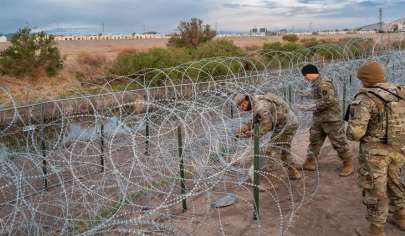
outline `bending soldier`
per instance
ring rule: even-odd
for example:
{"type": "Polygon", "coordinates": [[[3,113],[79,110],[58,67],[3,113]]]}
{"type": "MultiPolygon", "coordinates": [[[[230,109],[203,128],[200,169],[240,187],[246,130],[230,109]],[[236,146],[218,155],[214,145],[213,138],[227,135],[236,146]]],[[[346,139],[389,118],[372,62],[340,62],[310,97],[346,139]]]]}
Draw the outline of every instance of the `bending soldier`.
{"type": "Polygon", "coordinates": [[[309,109],[313,111],[313,121],[310,130],[310,142],[307,153],[307,158],[302,168],[309,171],[315,171],[315,161],[318,157],[325,140],[328,137],[333,147],[337,152],[339,157],[343,163],[343,167],[339,175],[343,177],[349,176],[353,173],[352,156],[348,142],[345,135],[344,126],[342,119],[341,111],[337,96],[336,90],[332,82],[328,80],[324,80],[320,75],[317,68],[313,65],[309,64],[302,68],[302,73],[306,80],[312,82],[312,96],[315,101],[315,105],[309,109]]]}
{"type": "Polygon", "coordinates": [[[389,211],[389,203],[393,206],[394,216],[388,219],[390,222],[398,226],[401,230],[405,230],[405,187],[400,178],[401,171],[401,167],[405,162],[405,151],[404,147],[405,141],[405,100],[405,88],[386,82],[384,76],[384,70],[382,65],[376,62],[369,62],[358,69],[358,78],[363,82],[363,87],[356,96],[350,107],[349,121],[347,131],[347,137],[351,140],[360,142],[359,158],[358,183],[362,189],[363,201],[367,209],[367,214],[366,218],[370,224],[369,229],[365,232],[357,232],[361,235],[384,236],[384,227],[389,211]]]}
{"type": "Polygon", "coordinates": [[[260,137],[271,131],[273,131],[271,140],[266,151],[266,155],[271,156],[272,152],[271,146],[275,146],[281,150],[281,159],[286,167],[287,165],[289,177],[294,180],[301,179],[301,174],[293,166],[292,160],[290,152],[292,140],[298,128],[298,124],[296,116],[290,109],[288,104],[282,98],[270,93],[263,95],[256,95],[252,98],[248,95],[240,94],[235,97],[235,102],[241,110],[246,111],[253,110],[253,120],[246,124],[235,133],[237,137],[247,138],[252,136],[252,126],[253,122],[259,122],[260,137]]]}

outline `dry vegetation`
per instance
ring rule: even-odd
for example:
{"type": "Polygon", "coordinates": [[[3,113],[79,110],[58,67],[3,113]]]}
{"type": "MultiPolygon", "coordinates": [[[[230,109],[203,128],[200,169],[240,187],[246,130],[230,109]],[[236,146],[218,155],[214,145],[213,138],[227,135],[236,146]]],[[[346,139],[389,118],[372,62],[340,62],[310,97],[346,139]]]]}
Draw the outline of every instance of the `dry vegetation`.
{"type": "MultiPolygon", "coordinates": [[[[56,98],[70,96],[78,92],[86,91],[89,85],[98,83],[100,78],[108,72],[115,58],[122,53],[143,52],[153,48],[166,48],[167,39],[140,39],[137,40],[97,41],[62,41],[57,43],[64,61],[64,67],[61,73],[55,77],[48,78],[46,75],[39,74],[32,78],[26,78],[18,79],[10,77],[1,76],[0,81],[0,86],[8,88],[20,104],[31,103],[36,101],[56,98]]],[[[232,40],[235,45],[243,49],[248,55],[253,51],[260,49],[266,43],[279,42],[283,41],[281,37],[231,37],[226,39],[232,40]]],[[[358,37],[378,39],[380,35],[374,35],[321,35],[315,36],[318,40],[330,40],[337,41],[343,38],[354,37],[358,37]]],[[[404,34],[390,34],[384,36],[385,41],[404,40],[404,34]]],[[[9,43],[0,43],[0,51],[8,47],[9,43]]],[[[10,102],[3,102],[5,94],[0,95],[1,105],[10,102]]],[[[313,38],[314,36],[302,36],[300,40],[307,38],[313,38]]]]}

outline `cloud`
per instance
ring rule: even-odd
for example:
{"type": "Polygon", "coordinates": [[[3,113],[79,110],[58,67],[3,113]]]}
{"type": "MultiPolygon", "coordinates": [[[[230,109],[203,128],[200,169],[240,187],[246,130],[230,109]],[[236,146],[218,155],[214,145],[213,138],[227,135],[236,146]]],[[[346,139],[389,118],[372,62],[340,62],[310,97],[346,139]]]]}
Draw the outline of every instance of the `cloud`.
{"type": "Polygon", "coordinates": [[[104,21],[107,30],[115,32],[130,32],[135,31],[140,32],[145,29],[168,32],[174,30],[180,20],[188,19],[194,16],[204,18],[205,14],[213,10],[216,4],[214,0],[202,0],[198,1],[178,0],[164,1],[166,0],[155,0],[148,2],[141,0],[89,0],[85,1],[77,0],[62,1],[52,0],[20,0],[16,1],[8,0],[1,0],[0,17],[0,31],[11,31],[18,27],[26,25],[32,26],[36,26],[41,28],[64,27],[70,26],[75,27],[79,27],[83,25],[98,26],[101,30],[101,26],[104,21]]]}
{"type": "Polygon", "coordinates": [[[276,0],[156,0],[149,1],[141,0],[24,0],[1,0],[0,15],[0,32],[12,32],[22,26],[30,26],[48,30],[63,29],[81,31],[86,29],[90,32],[97,33],[101,32],[103,22],[107,32],[115,33],[128,32],[143,32],[145,28],[149,31],[170,32],[176,29],[179,21],[189,19],[193,17],[198,17],[213,25],[218,23],[223,30],[233,30],[246,31],[254,25],[271,28],[288,28],[293,25],[297,28],[308,28],[308,24],[321,22],[323,28],[343,28],[378,22],[378,9],[382,7],[387,20],[398,18],[405,16],[405,0],[286,0],[282,1],[276,0]]]}

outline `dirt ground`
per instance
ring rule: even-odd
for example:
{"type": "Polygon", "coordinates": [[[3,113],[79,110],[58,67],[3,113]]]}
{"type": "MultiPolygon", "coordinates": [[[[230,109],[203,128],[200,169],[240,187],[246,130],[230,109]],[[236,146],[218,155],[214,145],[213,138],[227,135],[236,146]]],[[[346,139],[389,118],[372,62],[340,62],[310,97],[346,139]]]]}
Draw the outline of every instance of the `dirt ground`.
{"type": "MultiPolygon", "coordinates": [[[[271,195],[267,192],[261,193],[260,199],[261,203],[261,223],[257,224],[252,218],[252,198],[251,188],[241,189],[229,189],[230,192],[235,191],[237,198],[236,204],[228,207],[215,210],[209,208],[204,197],[193,200],[192,205],[187,213],[178,213],[173,224],[180,228],[184,228],[193,235],[230,235],[234,236],[265,235],[310,236],[316,235],[323,236],[346,236],[357,235],[354,230],[365,228],[368,224],[365,219],[365,208],[362,204],[361,193],[356,183],[357,174],[344,178],[338,176],[340,164],[336,153],[328,141],[321,151],[321,158],[319,164],[320,172],[319,185],[315,184],[317,180],[315,173],[304,172],[308,194],[303,204],[296,209],[296,214],[288,231],[281,234],[280,214],[271,195]],[[311,193],[317,185],[317,192],[311,193]]],[[[294,140],[294,152],[298,154],[297,163],[302,163],[308,142],[308,132],[294,140]]],[[[289,217],[291,212],[290,199],[285,191],[278,187],[277,194],[281,209],[285,217],[289,217]]],[[[386,236],[399,236],[404,234],[391,225],[386,223],[386,236]]],[[[302,187],[302,182],[293,182],[293,189],[302,187]]],[[[353,143],[352,150],[357,155],[357,145],[353,143]]],[[[284,217],[284,227],[287,222],[284,217]]],[[[296,204],[300,203],[297,197],[296,204]]]]}

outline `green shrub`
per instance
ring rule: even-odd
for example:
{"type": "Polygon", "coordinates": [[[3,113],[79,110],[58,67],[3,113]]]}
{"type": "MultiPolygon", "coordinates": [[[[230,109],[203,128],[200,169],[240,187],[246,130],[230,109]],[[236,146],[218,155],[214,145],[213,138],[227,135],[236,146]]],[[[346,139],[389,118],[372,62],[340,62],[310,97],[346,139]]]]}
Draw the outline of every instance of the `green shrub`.
{"type": "Polygon", "coordinates": [[[204,43],[195,49],[181,48],[153,49],[147,52],[133,52],[120,54],[114,62],[112,68],[111,73],[119,75],[130,75],[143,70],[156,68],[160,69],[164,68],[168,68],[184,64],[183,69],[170,71],[168,75],[162,73],[158,70],[152,72],[148,72],[147,79],[153,79],[151,84],[156,85],[160,85],[159,81],[170,75],[171,80],[182,79],[197,79],[206,78],[213,76],[226,75],[232,73],[237,73],[243,69],[245,65],[240,63],[239,60],[233,60],[225,57],[242,56],[246,54],[238,47],[234,45],[232,41],[224,40],[217,40],[204,43]],[[204,59],[214,57],[223,57],[216,60],[209,59],[205,60],[204,59]]]}
{"type": "Polygon", "coordinates": [[[283,51],[283,44],[279,42],[274,42],[276,43],[265,43],[263,46],[263,50],[268,51],[283,51]]]}
{"type": "Polygon", "coordinates": [[[310,54],[310,50],[306,48],[301,44],[295,43],[290,42],[283,44],[279,42],[273,43],[268,43],[263,46],[263,50],[262,54],[266,63],[269,68],[276,68],[285,67],[289,66],[292,61],[296,62],[300,60],[305,60],[308,55],[310,54]]]}
{"type": "Polygon", "coordinates": [[[130,75],[145,69],[156,68],[167,68],[175,66],[191,60],[191,56],[189,51],[184,49],[172,48],[163,49],[159,48],[154,48],[147,52],[139,52],[123,53],[119,55],[115,60],[112,67],[111,72],[117,75],[130,75]]]}
{"type": "Polygon", "coordinates": [[[210,77],[214,77],[233,74],[241,72],[246,65],[246,63],[240,62],[240,60],[235,60],[231,57],[242,57],[246,55],[243,50],[236,46],[232,41],[222,39],[218,40],[207,42],[201,45],[195,50],[193,52],[193,59],[198,61],[192,63],[190,68],[187,71],[187,75],[194,79],[204,80],[207,79],[213,79],[210,77]],[[217,58],[214,60],[209,58],[217,58]]]}
{"type": "Polygon", "coordinates": [[[63,65],[59,51],[55,44],[54,37],[43,32],[35,33],[31,33],[31,29],[27,28],[23,28],[13,35],[11,39],[11,46],[2,52],[0,54],[0,73],[3,74],[20,77],[23,76],[34,76],[37,72],[45,71],[48,76],[54,76],[63,66],[63,65]]]}
{"type": "Polygon", "coordinates": [[[334,59],[334,60],[342,58],[344,56],[343,49],[339,44],[335,43],[324,43],[312,48],[314,56],[322,58],[326,60],[330,60],[334,59]]]}
{"type": "Polygon", "coordinates": [[[321,43],[318,39],[314,38],[304,38],[306,39],[301,39],[300,41],[303,46],[307,48],[315,47],[316,46],[320,44],[321,43]]]}
{"type": "Polygon", "coordinates": [[[295,34],[289,34],[285,35],[281,38],[285,41],[286,41],[294,43],[298,41],[299,39],[299,37],[295,34]]]}
{"type": "Polygon", "coordinates": [[[223,39],[221,40],[217,40],[208,42],[203,44],[195,50],[193,54],[193,58],[198,60],[199,59],[214,57],[224,57],[239,56],[243,56],[245,55],[243,51],[233,43],[233,41],[223,39]]]}

